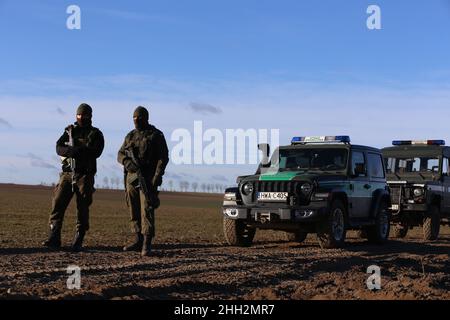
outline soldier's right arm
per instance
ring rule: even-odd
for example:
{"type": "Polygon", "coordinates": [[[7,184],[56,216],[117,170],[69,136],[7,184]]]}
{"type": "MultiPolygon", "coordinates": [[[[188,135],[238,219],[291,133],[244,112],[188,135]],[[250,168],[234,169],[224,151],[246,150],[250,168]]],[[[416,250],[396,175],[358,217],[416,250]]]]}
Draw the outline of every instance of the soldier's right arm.
{"type": "Polygon", "coordinates": [[[67,132],[65,130],[63,134],[60,138],[59,138],[56,144],[56,152],[59,156],[66,157],[72,157],[73,155],[73,148],[66,145],[66,144],[69,140],[69,136],[67,132]]]}
{"type": "Polygon", "coordinates": [[[126,154],[126,150],[129,146],[131,138],[131,131],[125,138],[125,139],[121,147],[118,152],[118,156],[117,159],[120,164],[125,165],[124,161],[131,160],[126,154]]]}

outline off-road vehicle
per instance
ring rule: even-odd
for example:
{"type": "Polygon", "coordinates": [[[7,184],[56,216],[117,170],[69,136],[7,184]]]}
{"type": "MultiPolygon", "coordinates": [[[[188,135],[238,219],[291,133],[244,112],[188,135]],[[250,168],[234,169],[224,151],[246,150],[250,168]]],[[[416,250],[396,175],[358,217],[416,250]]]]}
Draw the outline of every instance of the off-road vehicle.
{"type": "Polygon", "coordinates": [[[392,218],[394,236],[402,238],[407,235],[408,230],[416,226],[423,226],[423,239],[428,240],[437,240],[441,224],[449,224],[450,202],[450,182],[449,169],[450,147],[446,146],[444,140],[426,140],[424,141],[393,141],[393,146],[382,149],[387,170],[387,174],[391,197],[391,205],[390,210],[392,218]]]}
{"type": "Polygon", "coordinates": [[[323,136],[321,137],[293,137],[291,145],[278,147],[268,162],[268,147],[267,149],[267,163],[261,164],[255,175],[237,177],[237,187],[229,188],[225,191],[223,206],[223,224],[226,241],[231,245],[240,246],[251,246],[257,228],[287,231],[290,240],[301,242],[305,239],[308,233],[316,233],[321,248],[333,248],[343,246],[348,229],[361,230],[371,242],[383,243],[388,239],[390,228],[390,219],[388,209],[390,201],[381,151],[375,148],[350,144],[350,138],[346,136],[323,136]]]}

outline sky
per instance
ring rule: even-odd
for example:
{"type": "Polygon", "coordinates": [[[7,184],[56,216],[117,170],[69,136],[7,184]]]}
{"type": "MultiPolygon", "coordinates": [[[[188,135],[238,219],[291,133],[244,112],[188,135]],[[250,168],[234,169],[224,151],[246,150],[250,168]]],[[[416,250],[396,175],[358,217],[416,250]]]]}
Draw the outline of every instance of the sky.
{"type": "MultiPolygon", "coordinates": [[[[178,128],[194,133],[194,121],[202,121],[204,129],[216,129],[224,133],[226,129],[279,129],[279,144],[289,144],[292,135],[351,135],[352,142],[378,147],[389,146],[393,139],[450,139],[448,127],[450,116],[450,0],[415,1],[345,0],[302,1],[294,0],[216,0],[112,1],[0,0],[0,183],[53,183],[58,179],[59,159],[55,152],[55,143],[67,125],[75,120],[75,109],[82,102],[88,102],[94,109],[93,122],[105,134],[106,148],[98,163],[97,181],[102,184],[104,177],[122,177],[122,170],[115,158],[127,132],[133,129],[132,112],[140,104],[150,110],[150,121],[165,133],[171,153],[178,142],[171,139],[178,128]],[[81,30],[69,30],[66,26],[68,5],[78,5],[81,10],[81,30]],[[381,11],[381,30],[369,30],[366,25],[368,5],[378,5],[381,11]]],[[[180,165],[170,161],[164,181],[166,187],[169,180],[177,187],[179,181],[233,185],[236,176],[253,173],[257,165],[217,164],[180,165]]]]}

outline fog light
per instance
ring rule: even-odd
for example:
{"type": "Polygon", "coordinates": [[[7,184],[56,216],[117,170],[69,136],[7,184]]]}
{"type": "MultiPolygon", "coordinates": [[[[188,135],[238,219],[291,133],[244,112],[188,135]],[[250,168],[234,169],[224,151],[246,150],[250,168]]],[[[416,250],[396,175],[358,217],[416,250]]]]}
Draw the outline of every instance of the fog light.
{"type": "Polygon", "coordinates": [[[226,215],[230,217],[236,217],[238,216],[238,212],[237,209],[232,208],[228,208],[224,210],[225,215],[226,215]]]}

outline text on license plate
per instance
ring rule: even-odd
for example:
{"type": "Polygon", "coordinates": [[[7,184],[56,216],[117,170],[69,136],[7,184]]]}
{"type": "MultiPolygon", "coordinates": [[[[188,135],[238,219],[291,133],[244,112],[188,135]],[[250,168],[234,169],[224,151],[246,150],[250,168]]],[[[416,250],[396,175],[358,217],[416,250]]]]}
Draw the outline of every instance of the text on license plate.
{"type": "Polygon", "coordinates": [[[288,195],[288,193],[286,192],[259,192],[257,196],[258,201],[287,201],[288,195]]]}

